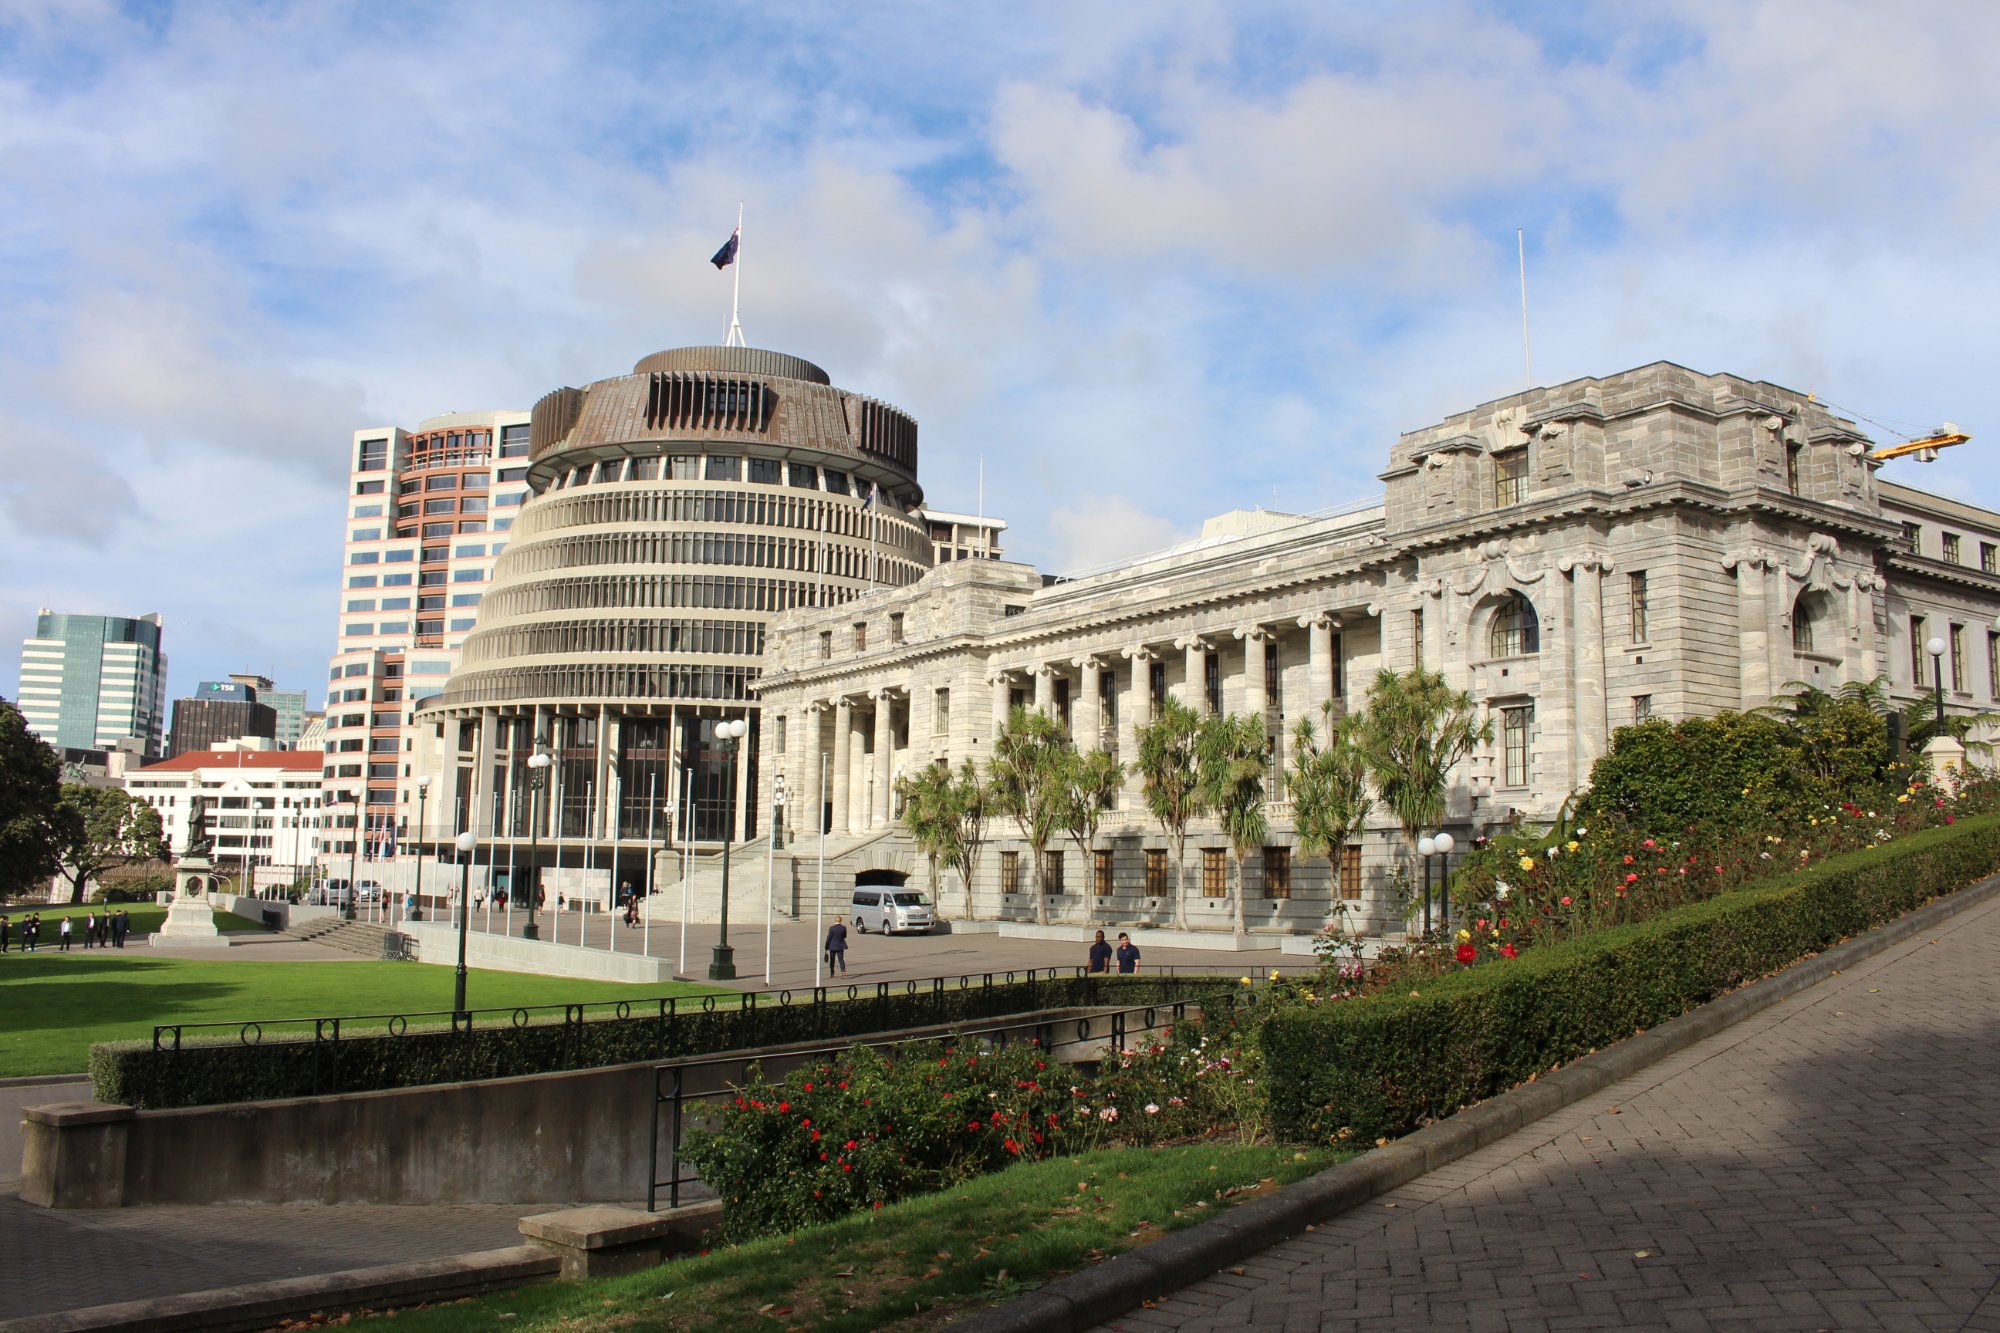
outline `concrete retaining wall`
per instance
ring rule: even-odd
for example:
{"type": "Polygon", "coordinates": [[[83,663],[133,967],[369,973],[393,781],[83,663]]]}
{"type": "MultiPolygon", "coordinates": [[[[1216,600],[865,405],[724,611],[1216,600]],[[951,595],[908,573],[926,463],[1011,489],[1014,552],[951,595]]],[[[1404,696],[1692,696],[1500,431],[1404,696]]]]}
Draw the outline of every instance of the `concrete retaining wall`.
{"type": "MultiPolygon", "coordinates": [[[[649,1063],[405,1089],[166,1110],[142,1110],[92,1102],[28,1108],[24,1115],[22,1199],[54,1208],[217,1203],[534,1204],[635,1200],[647,1194],[656,1065],[649,1063]]],[[[1099,1058],[1112,1031],[1106,1011],[1068,1009],[962,1026],[1006,1029],[1014,1038],[1035,1035],[1046,1025],[1055,1058],[1082,1062],[1099,1058]]],[[[768,1077],[778,1077],[826,1045],[817,1043],[734,1053],[727,1063],[707,1062],[689,1072],[688,1094],[723,1088],[741,1077],[743,1061],[756,1058],[768,1077]]],[[[949,1025],[881,1034],[870,1045],[949,1033],[949,1025]]],[[[1172,1022],[1170,1005],[1153,1010],[1155,1028],[1172,1022]]],[[[1128,1018],[1127,1040],[1146,1030],[1135,1013],[1128,1018]]]]}
{"type": "MultiPolygon", "coordinates": [[[[528,940],[515,936],[470,932],[467,937],[467,965],[474,968],[633,983],[656,983],[674,979],[673,961],[666,959],[555,943],[548,939],[528,940]]],[[[417,942],[420,962],[456,967],[459,931],[451,922],[410,922],[399,927],[400,932],[417,942]]],[[[548,930],[550,917],[545,913],[543,930],[548,930]]]]}

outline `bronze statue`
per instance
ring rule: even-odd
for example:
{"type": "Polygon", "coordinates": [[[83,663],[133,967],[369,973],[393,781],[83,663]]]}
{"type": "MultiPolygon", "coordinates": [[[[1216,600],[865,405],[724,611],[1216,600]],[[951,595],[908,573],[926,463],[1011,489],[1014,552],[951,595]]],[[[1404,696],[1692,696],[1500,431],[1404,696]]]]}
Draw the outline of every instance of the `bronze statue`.
{"type": "Polygon", "coordinates": [[[189,814],[189,832],[187,844],[181,855],[184,859],[207,857],[213,848],[214,840],[207,830],[205,816],[207,805],[205,796],[197,795],[192,798],[192,807],[189,814]]]}

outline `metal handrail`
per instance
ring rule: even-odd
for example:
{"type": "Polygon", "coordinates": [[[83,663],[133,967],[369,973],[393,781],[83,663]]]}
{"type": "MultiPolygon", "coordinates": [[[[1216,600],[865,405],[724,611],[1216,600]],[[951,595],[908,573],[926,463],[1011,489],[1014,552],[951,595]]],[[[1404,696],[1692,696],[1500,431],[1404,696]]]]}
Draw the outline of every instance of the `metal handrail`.
{"type": "MultiPolygon", "coordinates": [[[[688,1102],[708,1102],[734,1095],[741,1087],[726,1081],[712,1090],[690,1093],[686,1086],[689,1071],[733,1065],[744,1070],[773,1059],[803,1063],[818,1058],[841,1055],[858,1046],[892,1052],[906,1047],[999,1034],[996,1046],[1003,1048],[1031,1015],[1016,1015],[1012,1020],[993,1021],[976,1027],[952,1026],[947,1033],[874,1041],[858,1038],[834,1044],[761,1053],[707,1056],[655,1065],[652,1113],[650,1122],[647,1212],[658,1211],[658,1194],[663,1187],[668,1191],[668,1208],[679,1208],[682,1186],[698,1182],[698,1177],[683,1174],[681,1156],[688,1102]],[[661,1107],[671,1107],[668,1149],[670,1175],[663,1179],[660,1173],[661,1107]],[[662,1090],[663,1080],[671,1083],[671,1089],[662,1090]]],[[[1092,1041],[1091,1023],[1098,1018],[1111,1022],[1107,1037],[1112,1049],[1123,1051],[1131,1014],[1144,1014],[1143,1030],[1153,1030],[1160,1010],[1168,1010],[1174,1023],[1182,1022],[1193,1000],[1185,998],[1086,1014],[1077,1020],[1077,1042],[1092,1041]]],[[[1030,1040],[1046,1050],[1060,1043],[1049,1039],[1056,1020],[1044,1017],[1033,1024],[1036,1035],[1030,1040]]],[[[1217,995],[1234,1009],[1236,993],[1224,990],[1217,995]]]]}

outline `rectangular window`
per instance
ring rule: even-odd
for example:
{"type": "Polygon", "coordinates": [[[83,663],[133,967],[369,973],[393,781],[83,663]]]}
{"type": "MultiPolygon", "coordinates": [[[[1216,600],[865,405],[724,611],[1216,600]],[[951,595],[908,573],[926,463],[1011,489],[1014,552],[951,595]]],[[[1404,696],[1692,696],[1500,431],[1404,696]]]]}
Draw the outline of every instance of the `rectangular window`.
{"type": "Polygon", "coordinates": [[[1964,626],[1960,624],[1950,624],[1948,635],[1948,649],[1950,657],[1951,675],[1951,687],[1954,692],[1964,692],[1964,626]]]}
{"type": "Polygon", "coordinates": [[[1912,682],[1919,687],[1925,685],[1924,672],[1924,617],[1913,614],[1909,618],[1909,646],[1912,669],[1912,682]]]}
{"type": "Polygon", "coordinates": [[[1215,714],[1222,713],[1222,690],[1220,660],[1219,654],[1209,653],[1204,656],[1204,693],[1209,711],[1215,714]]]}
{"type": "Polygon", "coordinates": [[[451,580],[455,583],[464,583],[484,581],[486,571],[479,568],[460,568],[453,571],[451,580]]]}
{"type": "Polygon", "coordinates": [[[820,661],[830,660],[832,655],[831,643],[832,639],[832,631],[820,631],[819,635],[820,661]]]}
{"type": "Polygon", "coordinates": [[[382,479],[361,480],[356,484],[355,493],[361,495],[378,495],[385,494],[386,488],[386,482],[382,479]]]}
{"type": "Polygon", "coordinates": [[[465,496],[460,499],[460,512],[466,514],[483,513],[487,511],[488,501],[487,496],[465,496]]]}
{"type": "Polygon", "coordinates": [[[1165,663],[1158,661],[1154,661],[1148,664],[1149,685],[1151,704],[1151,716],[1149,720],[1157,720],[1162,710],[1167,692],[1165,663]]]}
{"type": "Polygon", "coordinates": [[[1339,873],[1339,892],[1342,899],[1357,900],[1362,897],[1362,847],[1358,844],[1350,844],[1340,848],[1339,873]]]}
{"type": "Polygon", "coordinates": [[[345,626],[345,634],[349,636],[367,636],[374,634],[374,625],[370,622],[352,622],[345,626]]]}
{"type": "Polygon", "coordinates": [[[792,463],[787,466],[788,484],[794,487],[814,490],[818,490],[818,471],[815,465],[792,463]]]}
{"type": "Polygon", "coordinates": [[[1276,644],[1252,639],[1253,660],[1255,655],[1261,654],[1266,711],[1279,717],[1283,717],[1282,694],[1282,676],[1276,644]]]}
{"type": "Polygon", "coordinates": [[[774,459],[752,458],[748,462],[748,482],[775,485],[780,483],[780,462],[774,459]]]}
{"type": "Polygon", "coordinates": [[[855,652],[865,651],[867,638],[866,630],[867,630],[866,622],[858,622],[853,625],[853,638],[852,647],[855,652]]]}
{"type": "Polygon", "coordinates": [[[1955,564],[1962,563],[1962,542],[1959,534],[1947,533],[1942,535],[1942,558],[1947,562],[1955,564]]]}
{"type": "Polygon", "coordinates": [[[934,694],[933,736],[939,738],[948,737],[950,729],[950,690],[946,688],[937,688],[934,694]]]}
{"type": "Polygon", "coordinates": [[[452,632],[463,632],[470,631],[476,623],[476,619],[471,617],[452,619],[448,624],[452,632]]]}
{"type": "Polygon", "coordinates": [[[424,480],[423,489],[430,492],[457,490],[457,478],[453,475],[433,475],[424,480]]]}
{"type": "Polygon", "coordinates": [[[382,579],[382,585],[386,587],[397,586],[410,586],[413,581],[413,576],[408,572],[385,574],[382,579]]]}
{"type": "Polygon", "coordinates": [[[1652,715],[1652,698],[1650,694],[1632,696],[1632,721],[1636,724],[1648,720],[1652,715]]]}
{"type": "Polygon", "coordinates": [[[1201,873],[1204,895],[1210,898],[1220,898],[1226,896],[1228,883],[1227,870],[1227,849],[1218,847],[1201,848],[1201,873]]]}
{"type": "Polygon", "coordinates": [[[421,532],[422,537],[426,539],[432,539],[451,536],[454,532],[454,524],[450,522],[430,523],[422,525],[421,532]]]}
{"type": "Polygon", "coordinates": [[[1527,448],[1523,447],[1493,456],[1495,481],[1494,502],[1496,507],[1507,507],[1521,503],[1525,498],[1525,485],[1528,473],[1528,457],[1527,448]]]}
{"type": "Polygon", "coordinates": [[[830,493],[845,495],[849,493],[848,479],[846,473],[832,469],[826,469],[824,473],[825,489],[830,493]]]}
{"type": "Polygon", "coordinates": [[[1628,582],[1630,602],[1631,638],[1634,643],[1646,643],[1649,637],[1648,579],[1646,571],[1629,573],[1628,582]]]}
{"type": "MultiPolygon", "coordinates": [[[[509,482],[524,481],[529,470],[525,467],[515,467],[513,468],[504,468],[499,471],[498,478],[503,483],[509,482]]],[[[655,464],[658,460],[646,460],[655,464]]]]}
{"type": "Polygon", "coordinates": [[[715,455],[707,457],[704,479],[711,481],[725,481],[734,482],[740,480],[742,459],[734,455],[715,455]]]}
{"type": "Polygon", "coordinates": [[[1989,697],[1995,700],[2000,700],[2000,632],[1987,631],[1989,697]]]}
{"type": "Polygon", "coordinates": [[[1145,893],[1152,897],[1163,897],[1168,895],[1168,861],[1166,849],[1160,848],[1147,848],[1145,852],[1144,871],[1145,893]]]}
{"type": "Polygon", "coordinates": [[[1508,786],[1527,786],[1530,780],[1530,730],[1533,717],[1533,705],[1506,708],[1502,710],[1502,726],[1504,765],[1504,783],[1508,786]]]}
{"type": "Polygon", "coordinates": [[[1264,878],[1264,896],[1268,899],[1289,899],[1291,895],[1291,877],[1290,848],[1276,846],[1263,848],[1262,859],[1264,878]]]}
{"type": "Polygon", "coordinates": [[[1018,894],[1020,890],[1019,852],[1011,850],[1003,850],[1000,854],[1000,886],[1003,894],[1018,894]]]}
{"type": "Polygon", "coordinates": [[[1057,896],[1065,893],[1064,874],[1064,852],[1054,849],[1046,849],[1044,853],[1043,871],[1041,888],[1044,896],[1057,896]]]}
{"type": "Polygon", "coordinates": [[[530,445],[530,428],[527,424],[505,426],[501,430],[500,456],[504,458],[524,457],[528,452],[530,445]]]}
{"type": "Polygon", "coordinates": [[[894,644],[901,644],[904,640],[904,613],[894,612],[889,615],[889,643],[894,644]]]}
{"type": "Polygon", "coordinates": [[[1093,885],[1095,894],[1101,897],[1113,894],[1113,853],[1109,850],[1093,850],[1093,885]]]}
{"type": "Polygon", "coordinates": [[[345,610],[350,613],[375,611],[376,607],[376,599],[351,599],[346,602],[345,610]]]}
{"type": "Polygon", "coordinates": [[[1982,572],[1990,574],[2000,574],[2000,546],[1993,543],[1981,542],[1980,547],[1980,564],[1982,572]]]}
{"type": "Polygon", "coordinates": [[[379,562],[380,553],[374,551],[354,552],[350,558],[350,564],[357,565],[375,564],[379,562]]]}
{"type": "Polygon", "coordinates": [[[388,440],[384,438],[360,441],[357,471],[377,471],[386,469],[388,454],[388,440]]]}
{"type": "Polygon", "coordinates": [[[484,490],[489,487],[490,479],[489,473],[465,473],[461,480],[462,489],[473,490],[484,490]]]}
{"type": "Polygon", "coordinates": [[[353,507],[352,516],[357,519],[366,518],[379,518],[384,516],[384,505],[380,503],[360,504],[353,507]]]}
{"type": "Polygon", "coordinates": [[[1901,526],[1902,541],[1906,549],[1913,554],[1921,554],[1921,526],[1914,522],[1904,522],[1901,526]]]}
{"type": "Polygon", "coordinates": [[[380,604],[380,609],[387,611],[406,611],[411,609],[411,599],[406,596],[401,597],[383,598],[380,604]]]}
{"type": "Polygon", "coordinates": [[[423,514],[428,515],[452,514],[456,512],[456,501],[450,498],[426,499],[423,505],[423,514]]]}
{"type": "Polygon", "coordinates": [[[487,551],[483,543],[475,543],[473,544],[459,544],[453,548],[453,554],[455,558],[483,557],[487,551]]]}

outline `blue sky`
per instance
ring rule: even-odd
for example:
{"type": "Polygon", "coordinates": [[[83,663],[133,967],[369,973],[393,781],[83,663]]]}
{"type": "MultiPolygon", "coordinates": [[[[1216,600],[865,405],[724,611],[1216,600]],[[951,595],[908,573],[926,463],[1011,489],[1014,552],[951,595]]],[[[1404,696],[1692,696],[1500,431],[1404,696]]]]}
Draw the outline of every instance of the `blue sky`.
{"type": "MultiPolygon", "coordinates": [[[[525,407],[549,389],[621,373],[648,351],[721,338],[730,282],[705,263],[746,202],[743,321],[751,342],[802,355],[921,421],[924,483],[934,504],[972,509],[983,456],[988,510],[1011,520],[1010,553],[1052,572],[1087,567],[1167,545],[1231,506],[1317,509],[1370,495],[1394,435],[1521,384],[1516,227],[1526,228],[1536,381],[1604,374],[1660,358],[1772,380],[1865,415],[1883,440],[1950,418],[2000,434],[1992,356],[1999,313],[2000,5],[1730,0],[1608,4],[669,5],[0,2],[0,416],[0,642],[30,633],[35,609],[165,615],[174,695],[231,670],[260,670],[318,697],[335,628],[344,453],[351,430],[477,407],[525,407]]],[[[1995,506],[1994,436],[1889,476],[1995,506]]]]}

